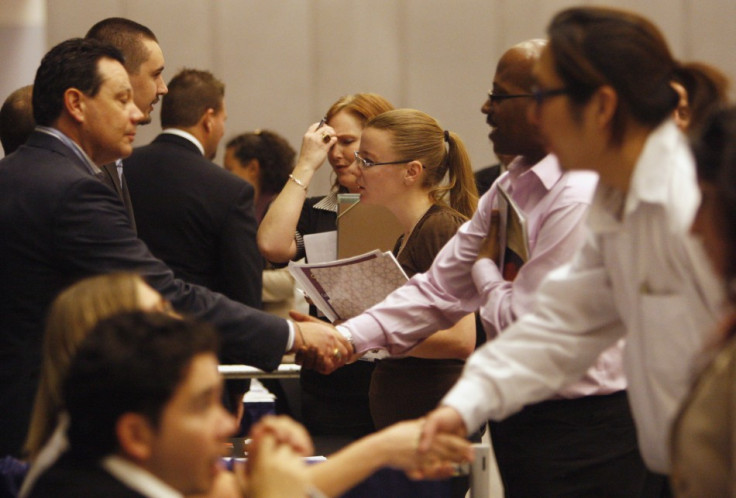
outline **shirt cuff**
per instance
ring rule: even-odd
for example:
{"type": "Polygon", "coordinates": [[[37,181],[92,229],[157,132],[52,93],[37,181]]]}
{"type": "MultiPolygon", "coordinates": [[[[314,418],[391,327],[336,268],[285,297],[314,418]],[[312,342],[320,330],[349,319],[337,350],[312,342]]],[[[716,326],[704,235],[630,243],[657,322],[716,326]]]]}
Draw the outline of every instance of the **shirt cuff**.
{"type": "Polygon", "coordinates": [[[356,353],[363,353],[372,349],[387,348],[381,327],[375,319],[366,313],[363,313],[338,326],[348,332],[352,337],[353,344],[356,353]]]}
{"type": "MultiPolygon", "coordinates": [[[[462,376],[458,381],[442,400],[440,404],[452,407],[459,413],[465,424],[467,432],[470,435],[489,419],[489,410],[484,408],[478,402],[478,400],[485,400],[487,395],[472,380],[464,380],[462,376]]],[[[493,400],[488,400],[489,404],[493,400]]]]}
{"type": "Polygon", "coordinates": [[[503,277],[496,264],[496,263],[489,258],[482,258],[474,263],[471,270],[471,276],[477,291],[482,295],[484,287],[488,285],[491,282],[496,282],[503,281],[503,277]]]}
{"type": "Polygon", "coordinates": [[[292,321],[291,320],[287,320],[287,324],[289,329],[288,333],[288,337],[286,347],[285,353],[287,353],[292,350],[293,346],[294,346],[295,334],[295,327],[292,321]]]}

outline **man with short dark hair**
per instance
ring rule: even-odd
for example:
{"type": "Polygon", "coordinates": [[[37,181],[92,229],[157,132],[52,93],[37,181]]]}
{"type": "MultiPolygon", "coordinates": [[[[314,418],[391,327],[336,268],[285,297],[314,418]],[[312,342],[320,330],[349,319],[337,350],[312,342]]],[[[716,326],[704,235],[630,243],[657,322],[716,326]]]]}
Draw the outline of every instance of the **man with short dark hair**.
{"type": "Polygon", "coordinates": [[[152,255],[131,229],[127,215],[117,195],[99,180],[100,166],[130,154],[141,112],[133,102],[133,91],[119,50],[94,40],[72,39],[57,45],[44,56],[36,75],[33,92],[33,111],[38,126],[24,147],[0,161],[0,228],[4,234],[0,241],[0,415],[0,455],[17,453],[24,439],[38,380],[43,322],[49,305],[61,289],[86,276],[117,271],[135,271],[177,308],[214,323],[221,333],[223,362],[248,364],[269,370],[276,368],[285,352],[293,351],[306,344],[319,350],[326,366],[348,354],[345,341],[318,331],[313,323],[299,326],[232,301],[222,295],[176,279],[170,269],[152,255]]]}
{"type": "MultiPolygon", "coordinates": [[[[135,149],[132,155],[124,160],[124,168],[132,202],[134,206],[138,234],[155,256],[163,260],[174,272],[178,278],[207,287],[241,303],[261,309],[263,260],[256,244],[257,223],[254,214],[254,189],[250,184],[213,163],[218,145],[224,134],[226,114],[224,94],[224,84],[207,71],[184,69],[171,80],[161,106],[162,133],[149,145],[135,149]]],[[[250,383],[243,380],[228,380],[226,405],[235,412],[250,383]]]]}
{"type": "MultiPolygon", "coordinates": [[[[155,105],[163,95],[167,94],[167,88],[162,75],[164,68],[164,58],[162,50],[155,35],[148,27],[128,19],[113,17],[97,22],[88,32],[85,38],[94,39],[112,45],[120,51],[125,59],[124,66],[128,73],[133,90],[133,100],[144,115],[139,124],[149,124],[152,120],[151,114],[155,105]]],[[[103,181],[116,191],[126,208],[132,228],[136,230],[134,211],[120,157],[116,161],[100,166],[104,174],[103,181]]]]}
{"type": "Polygon", "coordinates": [[[178,319],[157,313],[134,312],[111,317],[99,323],[80,345],[72,361],[64,387],[64,405],[70,420],[68,434],[70,450],[41,477],[32,489],[30,496],[46,497],[111,496],[178,496],[182,494],[205,493],[210,490],[220,469],[218,463],[225,450],[225,444],[236,428],[235,419],[225,411],[221,403],[222,381],[217,369],[217,338],[211,326],[189,319],[178,319]]]}
{"type": "Polygon", "coordinates": [[[135,103],[144,115],[139,124],[148,124],[152,121],[151,113],[155,105],[163,95],[167,94],[167,88],[162,75],[164,68],[164,58],[162,50],[155,35],[149,28],[129,19],[121,18],[107,18],[95,24],[84,37],[94,39],[114,46],[121,52],[125,60],[124,66],[130,78],[130,82],[133,88],[133,98],[135,103]]]}
{"type": "Polygon", "coordinates": [[[163,132],[149,145],[135,149],[132,155],[123,161],[132,200],[134,205],[139,237],[146,243],[153,254],[167,263],[178,277],[222,293],[230,298],[253,307],[261,308],[262,261],[255,239],[257,227],[253,206],[254,189],[250,184],[212,163],[225,128],[226,112],[223,83],[206,71],[185,68],[169,82],[169,92],[163,99],[161,113],[163,132]]]}
{"type": "Polygon", "coordinates": [[[12,153],[24,143],[33,131],[35,124],[32,108],[32,85],[27,85],[16,90],[9,95],[0,109],[0,141],[6,156],[12,153]]]}

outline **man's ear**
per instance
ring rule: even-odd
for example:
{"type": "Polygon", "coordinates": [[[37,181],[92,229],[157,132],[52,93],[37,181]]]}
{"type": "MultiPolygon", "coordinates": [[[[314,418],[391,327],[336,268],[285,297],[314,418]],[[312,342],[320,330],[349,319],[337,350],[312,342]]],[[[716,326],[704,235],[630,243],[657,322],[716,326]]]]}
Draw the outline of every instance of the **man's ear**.
{"type": "Polygon", "coordinates": [[[205,132],[209,134],[212,130],[214,122],[215,110],[209,107],[205,112],[201,119],[202,125],[205,132]]]}
{"type": "Polygon", "coordinates": [[[255,175],[259,175],[260,171],[260,163],[258,159],[256,158],[252,158],[244,165],[244,169],[246,169],[252,171],[255,175]]]}
{"type": "Polygon", "coordinates": [[[615,89],[608,85],[603,85],[597,89],[592,99],[594,117],[595,121],[599,128],[609,127],[611,123],[618,107],[618,95],[615,89]]]}
{"type": "Polygon", "coordinates": [[[155,430],[147,418],[142,415],[137,413],[130,412],[122,415],[118,418],[116,425],[116,433],[120,449],[123,455],[136,462],[144,462],[150,457],[153,450],[153,442],[155,438],[155,430]]]}
{"type": "Polygon", "coordinates": [[[79,90],[73,87],[66,90],[63,95],[63,101],[65,109],[72,117],[76,121],[80,123],[85,122],[86,112],[86,106],[85,95],[79,90]]]}
{"type": "Polygon", "coordinates": [[[419,180],[424,168],[421,162],[417,160],[408,162],[406,170],[405,168],[404,183],[407,185],[412,185],[419,180]]]}

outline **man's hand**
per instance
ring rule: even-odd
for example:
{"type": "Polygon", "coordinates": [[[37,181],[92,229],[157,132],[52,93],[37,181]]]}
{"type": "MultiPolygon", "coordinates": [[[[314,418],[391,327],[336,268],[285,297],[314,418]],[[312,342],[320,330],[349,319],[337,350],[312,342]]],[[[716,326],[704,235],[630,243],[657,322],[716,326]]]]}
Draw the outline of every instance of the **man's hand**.
{"type": "Polygon", "coordinates": [[[488,258],[498,265],[500,261],[499,234],[500,218],[500,214],[498,210],[492,210],[491,214],[490,223],[488,234],[480,246],[476,261],[481,259],[488,258]]]}
{"type": "Polygon", "coordinates": [[[473,457],[471,443],[464,438],[449,434],[439,434],[434,438],[430,448],[426,452],[418,453],[418,446],[425,419],[419,419],[395,423],[372,436],[385,440],[388,448],[388,458],[386,465],[404,470],[410,478],[432,479],[443,478],[453,475],[456,468],[456,464],[471,461],[473,457]]]}
{"type": "Polygon", "coordinates": [[[345,364],[352,356],[354,351],[352,345],[331,325],[311,317],[294,312],[289,312],[297,329],[295,336],[294,350],[296,354],[295,362],[305,367],[314,369],[321,373],[328,374],[345,364]]]}
{"type": "Polygon", "coordinates": [[[463,420],[459,413],[453,408],[449,406],[441,406],[429,413],[423,426],[420,438],[418,450],[420,454],[429,452],[431,448],[435,445],[435,440],[439,434],[451,434],[462,437],[467,437],[467,429],[463,420]]]}

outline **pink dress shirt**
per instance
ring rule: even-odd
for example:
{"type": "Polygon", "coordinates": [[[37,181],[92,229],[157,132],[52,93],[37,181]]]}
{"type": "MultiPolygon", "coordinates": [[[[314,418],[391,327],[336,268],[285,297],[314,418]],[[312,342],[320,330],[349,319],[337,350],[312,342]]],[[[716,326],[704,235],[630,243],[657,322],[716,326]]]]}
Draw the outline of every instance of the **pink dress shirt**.
{"type": "MultiPolygon", "coordinates": [[[[343,324],[351,333],[357,352],[386,347],[393,355],[405,351],[435,331],[448,328],[467,313],[479,310],[486,333],[491,340],[522,315],[533,309],[537,289],[549,272],[570,260],[582,243],[585,236],[585,219],[597,182],[597,174],[590,172],[563,172],[555,156],[549,155],[534,165],[528,165],[521,156],[511,163],[508,170],[481,199],[476,213],[441,250],[429,271],[416,276],[377,305],[343,324]],[[489,259],[475,260],[482,242],[488,232],[491,210],[497,207],[498,184],[502,184],[527,217],[530,256],[513,282],[504,280],[496,264],[489,259]]],[[[604,351],[582,379],[558,392],[559,397],[570,398],[615,392],[626,388],[621,359],[623,342],[619,343],[604,351]]]]}

